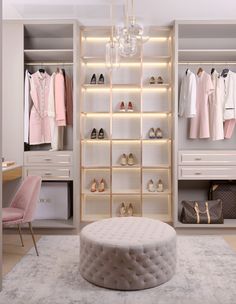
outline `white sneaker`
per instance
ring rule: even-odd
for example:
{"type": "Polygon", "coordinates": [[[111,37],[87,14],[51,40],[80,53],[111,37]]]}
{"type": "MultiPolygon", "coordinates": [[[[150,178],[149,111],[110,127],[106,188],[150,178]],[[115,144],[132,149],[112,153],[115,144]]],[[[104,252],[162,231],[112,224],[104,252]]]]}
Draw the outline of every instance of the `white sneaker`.
{"type": "Polygon", "coordinates": [[[152,179],[148,181],[147,188],[149,192],[154,192],[155,191],[154,187],[154,183],[152,179]]]}
{"type": "Polygon", "coordinates": [[[120,165],[124,166],[127,165],[127,158],[126,154],[122,154],[120,161],[120,165]]]}
{"type": "Polygon", "coordinates": [[[159,179],[157,185],[157,192],[163,192],[164,191],[164,187],[161,179],[159,179]]]}

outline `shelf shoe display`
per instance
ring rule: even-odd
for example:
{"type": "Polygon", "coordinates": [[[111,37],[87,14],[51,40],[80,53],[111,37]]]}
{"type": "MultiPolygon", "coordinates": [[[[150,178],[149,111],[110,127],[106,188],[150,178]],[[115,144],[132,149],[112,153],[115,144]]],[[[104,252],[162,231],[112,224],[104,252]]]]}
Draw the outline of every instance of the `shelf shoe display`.
{"type": "Polygon", "coordinates": [[[156,138],[159,139],[163,138],[162,130],[159,128],[158,127],[155,133],[156,138]]]}
{"type": "Polygon", "coordinates": [[[149,133],[148,131],[148,136],[150,139],[154,139],[156,135],[155,134],[154,128],[150,128],[149,133]]]}
{"type": "Polygon", "coordinates": [[[98,81],[98,84],[104,84],[104,78],[103,74],[100,74],[98,81]]]}
{"type": "Polygon", "coordinates": [[[98,192],[104,192],[105,190],[105,183],[103,178],[102,178],[98,186],[98,192]]]}
{"type": "Polygon", "coordinates": [[[93,130],[92,130],[90,138],[92,139],[96,139],[97,135],[97,131],[94,127],[93,130]]]}
{"type": "Polygon", "coordinates": [[[127,160],[127,164],[130,166],[133,166],[135,164],[134,159],[134,157],[132,153],[130,153],[127,160]]]}
{"type": "Polygon", "coordinates": [[[119,111],[121,112],[125,112],[125,106],[123,100],[120,104],[119,111]]]}
{"type": "Polygon", "coordinates": [[[151,179],[150,179],[147,184],[147,190],[150,192],[154,192],[155,191],[154,184],[153,180],[151,179]]]}
{"type": "Polygon", "coordinates": [[[96,192],[97,190],[97,184],[96,179],[94,179],[91,185],[90,191],[92,192],[96,192]]]}
{"type": "Polygon", "coordinates": [[[163,84],[164,82],[162,77],[160,75],[157,79],[157,84],[163,84]]]}
{"type": "Polygon", "coordinates": [[[126,207],[124,203],[125,202],[122,202],[120,208],[119,213],[120,211],[120,216],[123,216],[121,217],[126,216],[126,207]]]}
{"type": "Polygon", "coordinates": [[[96,76],[97,75],[93,74],[91,80],[90,79],[90,84],[96,84],[96,76]]]}
{"type": "Polygon", "coordinates": [[[157,183],[157,192],[163,192],[164,190],[164,188],[163,183],[161,179],[159,179],[157,183]]]}
{"type": "Polygon", "coordinates": [[[132,102],[129,102],[128,105],[127,111],[129,112],[133,112],[134,110],[133,111],[133,106],[132,102]]]}
{"type": "Polygon", "coordinates": [[[155,84],[155,79],[152,75],[152,77],[150,77],[149,82],[149,84],[155,84]]]}
{"type": "Polygon", "coordinates": [[[98,139],[104,139],[104,131],[102,127],[99,131],[98,135],[98,139]]]}
{"type": "Polygon", "coordinates": [[[126,154],[123,153],[120,160],[120,165],[125,166],[127,165],[127,158],[126,154]]]}
{"type": "Polygon", "coordinates": [[[130,202],[127,208],[126,207],[126,212],[127,216],[133,216],[133,209],[134,209],[131,203],[130,202]]]}

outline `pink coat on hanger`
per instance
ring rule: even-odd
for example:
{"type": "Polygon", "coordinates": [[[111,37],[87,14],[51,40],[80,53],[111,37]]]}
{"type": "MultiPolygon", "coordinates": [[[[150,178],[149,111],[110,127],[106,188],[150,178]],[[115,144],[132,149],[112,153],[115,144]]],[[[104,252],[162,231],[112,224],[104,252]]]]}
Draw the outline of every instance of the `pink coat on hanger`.
{"type": "Polygon", "coordinates": [[[46,73],[41,73],[38,71],[31,76],[31,88],[30,93],[32,98],[33,104],[30,114],[30,127],[29,131],[30,145],[35,145],[47,143],[51,143],[51,137],[49,120],[48,113],[48,103],[49,89],[51,77],[46,73]]]}
{"type": "Polygon", "coordinates": [[[56,122],[57,126],[66,126],[66,117],[65,98],[65,80],[62,71],[58,72],[57,72],[55,76],[55,100],[56,118],[56,122]]]}

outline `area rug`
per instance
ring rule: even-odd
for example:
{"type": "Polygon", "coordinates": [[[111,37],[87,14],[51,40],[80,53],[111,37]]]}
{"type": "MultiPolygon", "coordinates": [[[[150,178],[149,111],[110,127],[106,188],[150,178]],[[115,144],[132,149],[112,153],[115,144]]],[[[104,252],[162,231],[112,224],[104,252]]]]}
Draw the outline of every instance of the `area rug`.
{"type": "Polygon", "coordinates": [[[232,304],[236,303],[236,254],[220,236],[178,236],[177,241],[177,248],[178,256],[177,271],[174,277],[168,282],[160,286],[142,291],[137,291],[127,292],[109,290],[95,286],[86,281],[80,276],[79,269],[79,236],[43,236],[38,243],[38,248],[41,256],[37,258],[33,247],[28,253],[4,278],[3,283],[3,290],[0,294],[0,303],[5,304],[232,304]]]}

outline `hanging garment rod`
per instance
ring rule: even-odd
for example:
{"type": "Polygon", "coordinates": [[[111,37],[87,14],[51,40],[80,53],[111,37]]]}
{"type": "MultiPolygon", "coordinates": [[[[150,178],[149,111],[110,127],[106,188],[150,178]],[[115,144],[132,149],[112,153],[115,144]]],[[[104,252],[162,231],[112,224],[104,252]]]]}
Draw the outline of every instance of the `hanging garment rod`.
{"type": "Polygon", "coordinates": [[[213,62],[215,61],[208,62],[200,61],[188,62],[181,61],[177,63],[180,65],[227,65],[225,66],[230,65],[236,65],[236,62],[235,61],[229,62],[230,61],[226,62],[218,62],[220,61],[213,62]]]}
{"type": "Polygon", "coordinates": [[[73,62],[26,62],[25,65],[28,66],[73,66],[73,62]]]}

